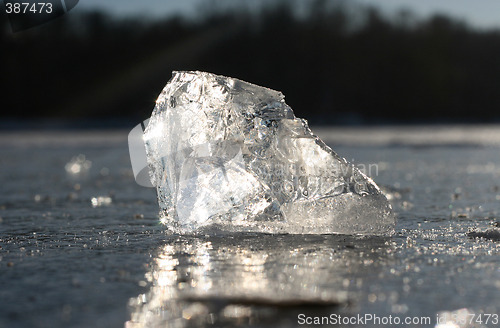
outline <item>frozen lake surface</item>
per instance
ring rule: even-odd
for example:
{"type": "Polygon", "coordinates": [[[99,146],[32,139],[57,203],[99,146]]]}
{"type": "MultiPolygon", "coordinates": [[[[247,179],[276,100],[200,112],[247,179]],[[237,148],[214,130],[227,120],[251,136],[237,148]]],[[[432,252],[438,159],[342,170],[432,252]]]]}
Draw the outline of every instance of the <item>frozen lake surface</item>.
{"type": "MultiPolygon", "coordinates": [[[[410,327],[435,327],[437,312],[463,309],[476,314],[500,314],[500,234],[497,230],[500,222],[500,128],[495,126],[453,127],[346,128],[313,128],[337,153],[365,170],[388,195],[399,219],[393,238],[366,238],[337,235],[307,235],[221,234],[214,236],[189,236],[167,235],[158,221],[158,206],[154,189],[143,188],[135,184],[129,162],[126,131],[53,132],[5,133],[0,135],[1,160],[0,223],[0,327],[261,327],[303,327],[301,318],[370,315],[430,319],[431,323],[406,325],[410,327]]],[[[491,318],[485,327],[496,327],[491,318]]]]}

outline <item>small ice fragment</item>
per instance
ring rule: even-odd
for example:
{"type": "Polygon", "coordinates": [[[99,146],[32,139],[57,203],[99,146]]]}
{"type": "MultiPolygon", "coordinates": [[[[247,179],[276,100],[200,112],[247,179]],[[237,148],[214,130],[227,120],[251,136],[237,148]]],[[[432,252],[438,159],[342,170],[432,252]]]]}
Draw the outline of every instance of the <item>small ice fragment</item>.
{"type": "Polygon", "coordinates": [[[99,197],[94,197],[91,199],[91,203],[93,207],[107,206],[111,204],[112,202],[112,198],[108,196],[97,196],[99,197]]]}
{"type": "Polygon", "coordinates": [[[201,228],[214,227],[231,231],[254,231],[272,233],[294,233],[393,234],[395,221],[391,206],[376,184],[358,169],[341,157],[310,131],[307,121],[295,117],[291,108],[285,103],[283,93],[235,79],[202,72],[174,72],[172,78],[160,94],[143,136],[150,170],[151,184],[157,188],[161,220],[176,232],[193,232],[201,228]]]}
{"type": "Polygon", "coordinates": [[[65,166],[65,170],[70,174],[75,175],[84,174],[88,172],[92,165],[91,161],[86,159],[85,155],[81,154],[77,156],[74,156],[65,166]]]}

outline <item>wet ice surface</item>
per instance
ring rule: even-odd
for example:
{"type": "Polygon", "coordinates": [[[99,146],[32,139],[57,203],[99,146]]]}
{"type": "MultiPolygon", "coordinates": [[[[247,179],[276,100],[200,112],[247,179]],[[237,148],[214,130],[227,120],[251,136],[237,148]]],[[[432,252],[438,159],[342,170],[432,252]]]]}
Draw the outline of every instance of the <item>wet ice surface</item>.
{"type": "Polygon", "coordinates": [[[500,153],[497,148],[448,146],[425,147],[345,146],[331,144],[335,150],[358,165],[378,164],[378,174],[368,172],[390,198],[398,217],[395,235],[391,238],[359,238],[350,236],[308,235],[225,234],[216,236],[188,236],[166,235],[157,218],[158,206],[154,190],[136,186],[131,173],[124,131],[123,138],[102,137],[95,142],[60,142],[49,146],[36,140],[36,145],[2,143],[0,203],[0,327],[179,327],[220,326],[283,327],[298,326],[298,315],[315,316],[362,314],[404,316],[430,316],[434,327],[436,313],[467,308],[469,312],[500,313],[500,273],[498,266],[500,242],[494,238],[500,216],[500,153]],[[88,171],[75,174],[66,171],[65,165],[80,154],[92,163],[88,171]]]}

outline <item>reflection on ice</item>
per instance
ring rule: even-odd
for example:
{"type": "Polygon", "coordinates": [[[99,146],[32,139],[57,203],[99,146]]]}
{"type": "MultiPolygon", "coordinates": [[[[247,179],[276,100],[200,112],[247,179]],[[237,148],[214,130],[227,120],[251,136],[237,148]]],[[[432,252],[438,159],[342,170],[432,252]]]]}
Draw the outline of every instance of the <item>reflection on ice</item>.
{"type": "Polygon", "coordinates": [[[147,293],[130,300],[131,318],[126,324],[127,328],[148,327],[182,327],[211,325],[232,327],[236,324],[246,324],[264,326],[297,326],[297,315],[304,312],[328,315],[337,311],[339,305],[349,304],[348,292],[354,276],[371,271],[376,274],[372,265],[387,254],[388,240],[379,238],[359,239],[343,236],[237,235],[221,237],[171,237],[159,250],[146,276],[151,288],[147,293]]]}
{"type": "Polygon", "coordinates": [[[110,205],[112,202],[112,198],[108,196],[99,196],[91,198],[91,203],[93,207],[98,207],[110,205]]]}
{"type": "Polygon", "coordinates": [[[68,174],[75,175],[82,175],[87,173],[90,169],[92,165],[92,163],[90,160],[86,159],[86,156],[82,154],[73,157],[70,161],[66,163],[65,168],[65,169],[68,174]]]}

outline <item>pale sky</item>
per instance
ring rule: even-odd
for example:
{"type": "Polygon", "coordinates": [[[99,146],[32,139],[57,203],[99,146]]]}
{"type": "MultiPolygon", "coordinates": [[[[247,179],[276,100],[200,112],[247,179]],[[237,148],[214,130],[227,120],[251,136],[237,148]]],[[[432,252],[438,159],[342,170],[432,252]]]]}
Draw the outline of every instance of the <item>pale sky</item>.
{"type": "MultiPolygon", "coordinates": [[[[457,18],[461,19],[473,26],[481,28],[489,28],[491,27],[500,28],[500,0],[350,0],[346,2],[355,2],[363,4],[370,4],[377,7],[382,11],[390,15],[404,8],[410,9],[415,14],[417,18],[424,18],[436,13],[442,13],[457,18]]],[[[141,14],[145,16],[161,17],[161,16],[178,14],[190,16],[198,14],[201,9],[203,4],[212,4],[221,2],[216,0],[80,0],[79,5],[73,10],[96,9],[104,9],[113,14],[124,16],[136,14],[141,14]]],[[[227,0],[223,3],[231,3],[235,5],[242,4],[253,6],[259,6],[266,1],[263,0],[233,0],[229,2],[227,0]]]]}

